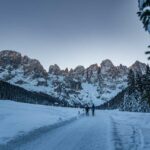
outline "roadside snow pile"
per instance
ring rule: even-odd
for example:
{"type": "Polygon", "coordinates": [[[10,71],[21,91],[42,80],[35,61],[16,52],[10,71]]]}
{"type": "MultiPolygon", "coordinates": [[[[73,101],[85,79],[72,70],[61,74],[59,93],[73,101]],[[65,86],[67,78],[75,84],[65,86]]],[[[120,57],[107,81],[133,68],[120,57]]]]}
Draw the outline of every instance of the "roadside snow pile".
{"type": "Polygon", "coordinates": [[[22,135],[39,128],[42,127],[56,124],[62,121],[66,121],[78,116],[78,109],[68,108],[55,107],[51,106],[47,106],[31,104],[20,103],[11,101],[1,100],[0,101],[0,144],[4,144],[8,142],[18,136],[22,135]]]}

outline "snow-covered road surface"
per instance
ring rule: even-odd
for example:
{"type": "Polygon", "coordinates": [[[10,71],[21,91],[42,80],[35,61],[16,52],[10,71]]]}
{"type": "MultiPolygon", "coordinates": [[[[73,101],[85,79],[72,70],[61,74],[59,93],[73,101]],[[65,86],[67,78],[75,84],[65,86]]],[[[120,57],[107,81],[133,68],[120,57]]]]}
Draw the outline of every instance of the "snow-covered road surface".
{"type": "Polygon", "coordinates": [[[83,116],[79,117],[78,114],[79,109],[65,108],[54,107],[28,104],[12,102],[13,101],[0,101],[0,150],[150,150],[150,113],[135,113],[115,111],[104,111],[96,110],[96,117],[88,116],[89,117],[83,116]]]}
{"type": "Polygon", "coordinates": [[[48,132],[35,140],[25,144],[14,150],[109,150],[111,145],[110,140],[111,142],[109,133],[111,133],[109,130],[110,123],[109,121],[109,117],[104,113],[98,113],[96,117],[84,117],[77,120],[66,125],[49,132],[48,132]],[[103,114],[104,115],[106,116],[104,118],[103,114]]]}
{"type": "Polygon", "coordinates": [[[61,126],[46,133],[40,136],[35,139],[14,148],[16,150],[150,150],[150,140],[149,142],[150,135],[150,114],[138,113],[133,113],[114,111],[97,111],[95,117],[90,116],[88,117],[82,117],[77,120],[67,124],[68,125],[61,126]]]}

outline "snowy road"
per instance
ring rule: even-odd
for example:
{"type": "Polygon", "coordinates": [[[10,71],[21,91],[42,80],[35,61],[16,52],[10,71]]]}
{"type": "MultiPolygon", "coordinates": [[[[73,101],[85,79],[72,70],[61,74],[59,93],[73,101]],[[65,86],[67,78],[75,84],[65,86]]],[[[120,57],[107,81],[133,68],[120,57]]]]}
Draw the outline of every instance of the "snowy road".
{"type": "Polygon", "coordinates": [[[97,111],[95,117],[90,116],[88,117],[82,117],[72,122],[49,131],[27,142],[25,142],[17,147],[11,148],[9,146],[9,150],[66,150],[150,150],[150,140],[149,142],[150,135],[150,114],[138,113],[133,113],[114,111],[97,111]]]}
{"type": "Polygon", "coordinates": [[[109,136],[110,138],[109,131],[109,117],[106,116],[106,114],[105,114],[105,118],[103,117],[104,113],[97,113],[99,114],[95,117],[84,117],[77,120],[65,126],[63,126],[47,133],[35,140],[17,149],[18,150],[101,150],[108,150],[110,145],[110,141],[109,136]]]}

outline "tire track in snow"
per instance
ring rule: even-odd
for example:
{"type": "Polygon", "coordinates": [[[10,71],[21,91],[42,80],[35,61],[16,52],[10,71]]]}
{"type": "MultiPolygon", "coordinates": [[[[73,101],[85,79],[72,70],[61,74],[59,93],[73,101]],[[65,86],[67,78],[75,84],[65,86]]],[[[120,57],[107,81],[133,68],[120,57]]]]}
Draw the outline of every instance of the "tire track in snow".
{"type": "Polygon", "coordinates": [[[123,147],[121,139],[118,133],[117,126],[117,125],[114,119],[112,118],[114,117],[111,117],[112,129],[112,136],[114,144],[114,149],[117,150],[123,150],[123,147]]]}
{"type": "Polygon", "coordinates": [[[144,141],[143,137],[142,132],[141,130],[134,126],[132,126],[132,130],[133,130],[132,134],[130,138],[132,139],[132,143],[131,144],[130,149],[135,150],[143,150],[144,146],[144,141]]]}
{"type": "Polygon", "coordinates": [[[142,130],[138,127],[128,124],[128,125],[123,122],[118,121],[120,120],[115,120],[111,115],[112,129],[113,129],[112,133],[114,144],[114,149],[117,150],[143,150],[144,148],[144,138],[142,132],[142,130]],[[126,130],[123,132],[121,131],[126,130]]]}

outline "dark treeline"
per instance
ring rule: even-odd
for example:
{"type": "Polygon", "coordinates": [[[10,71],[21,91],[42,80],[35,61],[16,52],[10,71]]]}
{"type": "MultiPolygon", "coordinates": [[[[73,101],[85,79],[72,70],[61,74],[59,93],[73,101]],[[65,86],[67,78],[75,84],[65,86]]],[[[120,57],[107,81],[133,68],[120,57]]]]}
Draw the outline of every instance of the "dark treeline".
{"type": "Polygon", "coordinates": [[[67,102],[63,101],[61,101],[55,98],[43,93],[40,93],[28,91],[22,88],[8,83],[3,81],[0,81],[0,99],[7,100],[12,100],[20,102],[29,103],[38,104],[51,105],[66,106],[68,105],[67,102]]]}
{"type": "Polygon", "coordinates": [[[104,103],[104,104],[101,105],[96,108],[101,109],[117,109],[121,107],[123,103],[125,92],[126,94],[127,89],[124,90],[119,93],[113,98],[109,101],[104,103]]]}
{"type": "Polygon", "coordinates": [[[98,107],[100,109],[119,109],[123,111],[141,112],[150,112],[150,68],[147,64],[146,71],[144,74],[141,74],[137,72],[135,73],[131,70],[129,71],[128,76],[128,87],[124,90],[118,94],[111,100],[98,107]]]}

